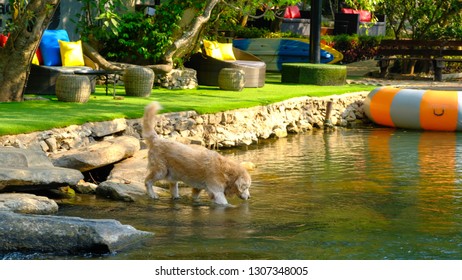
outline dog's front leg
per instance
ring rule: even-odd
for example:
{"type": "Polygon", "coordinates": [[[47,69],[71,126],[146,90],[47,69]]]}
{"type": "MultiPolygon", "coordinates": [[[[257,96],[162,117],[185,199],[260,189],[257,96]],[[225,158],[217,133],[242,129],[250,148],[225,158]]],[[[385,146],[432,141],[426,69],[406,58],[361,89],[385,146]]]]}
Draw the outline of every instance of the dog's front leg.
{"type": "Polygon", "coordinates": [[[215,203],[221,205],[227,205],[228,203],[226,198],[223,192],[216,192],[214,193],[213,194],[213,198],[215,203]]]}

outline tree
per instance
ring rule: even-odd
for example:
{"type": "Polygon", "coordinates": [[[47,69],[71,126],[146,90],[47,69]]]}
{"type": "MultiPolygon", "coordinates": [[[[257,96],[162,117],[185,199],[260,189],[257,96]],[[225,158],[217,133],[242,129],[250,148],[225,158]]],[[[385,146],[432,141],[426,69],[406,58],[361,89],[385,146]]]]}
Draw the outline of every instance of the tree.
{"type": "Polygon", "coordinates": [[[23,101],[23,96],[24,88],[27,82],[28,75],[33,57],[40,42],[43,33],[49,24],[60,0],[10,0],[13,9],[12,28],[7,43],[4,48],[0,48],[0,85],[0,102],[23,101]]]}
{"type": "Polygon", "coordinates": [[[366,10],[374,12],[381,3],[385,2],[385,0],[345,0],[345,3],[349,6],[355,9],[360,10],[366,10]]]}
{"type": "MultiPolygon", "coordinates": [[[[191,20],[186,20],[186,23],[179,25],[181,30],[176,34],[182,34],[181,36],[172,38],[173,43],[165,52],[162,60],[171,65],[174,59],[180,59],[194,50],[202,32],[206,25],[211,19],[213,10],[217,7],[218,8],[214,15],[216,17],[211,21],[215,23],[224,12],[233,13],[235,17],[239,17],[242,25],[243,23],[249,15],[254,15],[257,8],[263,9],[264,11],[263,16],[270,19],[275,19],[277,8],[283,8],[289,5],[294,5],[300,1],[296,0],[284,0],[272,1],[250,0],[236,0],[232,1],[214,0],[207,0],[198,14],[199,15],[191,20]]],[[[197,10],[204,1],[190,1],[190,8],[197,10]]],[[[189,15],[185,12],[183,15],[182,21],[189,15]]],[[[177,1],[171,1],[173,5],[177,1]]]]}
{"type": "MultiPolygon", "coordinates": [[[[202,37],[213,37],[214,30],[227,21],[232,27],[239,23],[242,17],[248,14],[255,14],[255,9],[262,7],[268,10],[265,16],[274,18],[274,9],[267,8],[276,5],[282,9],[289,4],[296,4],[297,0],[262,1],[234,0],[230,1],[216,0],[201,1],[197,0],[182,1],[176,0],[169,0],[156,7],[156,13],[154,17],[148,17],[140,13],[129,13],[122,15],[118,25],[117,36],[111,36],[107,39],[97,33],[92,33],[96,40],[87,40],[107,58],[120,62],[144,65],[166,63],[170,68],[176,65],[181,65],[181,61],[188,58],[186,57],[196,50],[202,37]],[[98,42],[98,46],[92,42],[98,42]]],[[[87,34],[84,29],[80,34],[87,34]]]]}
{"type": "Polygon", "coordinates": [[[462,2],[458,0],[448,0],[444,1],[432,0],[387,0],[382,3],[380,8],[383,13],[387,15],[387,21],[392,29],[396,39],[403,37],[409,37],[413,39],[438,39],[444,35],[447,30],[460,27],[460,18],[462,11],[462,2]]]}
{"type": "Polygon", "coordinates": [[[166,50],[163,56],[163,61],[170,65],[174,64],[172,59],[182,57],[187,53],[189,53],[194,50],[196,43],[201,32],[204,26],[209,20],[213,9],[221,0],[207,0],[202,13],[189,22],[184,25],[184,28],[180,34],[183,34],[174,40],[173,44],[166,50]]]}

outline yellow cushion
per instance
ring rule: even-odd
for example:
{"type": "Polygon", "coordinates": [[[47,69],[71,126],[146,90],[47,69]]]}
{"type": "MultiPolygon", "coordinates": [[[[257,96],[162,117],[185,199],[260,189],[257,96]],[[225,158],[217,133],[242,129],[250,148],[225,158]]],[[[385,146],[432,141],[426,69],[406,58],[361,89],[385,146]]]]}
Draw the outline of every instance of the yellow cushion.
{"type": "Polygon", "coordinates": [[[232,43],[218,43],[219,48],[221,52],[222,58],[224,60],[236,60],[233,50],[232,43]]]}
{"type": "Polygon", "coordinates": [[[75,42],[67,42],[59,40],[58,40],[60,48],[61,59],[62,61],[62,66],[83,66],[85,65],[84,60],[82,49],[81,41],[80,40],[75,42]]]}
{"type": "Polygon", "coordinates": [[[40,64],[37,54],[35,53],[33,57],[32,64],[39,65],[40,65],[40,64]]]}
{"type": "Polygon", "coordinates": [[[219,45],[219,43],[215,41],[203,40],[205,50],[207,55],[212,57],[216,59],[223,60],[223,58],[219,45]]]}

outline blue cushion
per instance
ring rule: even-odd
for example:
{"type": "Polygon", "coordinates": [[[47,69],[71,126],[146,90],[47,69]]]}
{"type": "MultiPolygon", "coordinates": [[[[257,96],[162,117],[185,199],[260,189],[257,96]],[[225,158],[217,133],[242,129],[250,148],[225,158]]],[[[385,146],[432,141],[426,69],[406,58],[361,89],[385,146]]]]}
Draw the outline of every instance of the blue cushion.
{"type": "Polygon", "coordinates": [[[60,51],[60,47],[58,41],[59,40],[69,42],[69,38],[68,34],[66,30],[45,30],[40,43],[40,49],[43,59],[43,65],[50,66],[62,66],[60,51]]]}

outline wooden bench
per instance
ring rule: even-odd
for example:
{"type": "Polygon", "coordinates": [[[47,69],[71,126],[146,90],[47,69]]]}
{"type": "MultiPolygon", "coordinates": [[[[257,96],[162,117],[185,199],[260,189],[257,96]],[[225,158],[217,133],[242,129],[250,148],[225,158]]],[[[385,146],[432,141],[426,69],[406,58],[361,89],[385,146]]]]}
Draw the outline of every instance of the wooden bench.
{"type": "Polygon", "coordinates": [[[410,61],[413,67],[417,61],[428,61],[432,63],[435,81],[442,81],[442,70],[446,65],[447,62],[462,62],[462,41],[450,40],[382,40],[378,49],[377,58],[379,61],[380,71],[381,77],[385,77],[388,73],[388,68],[391,60],[406,60],[410,61]]]}

